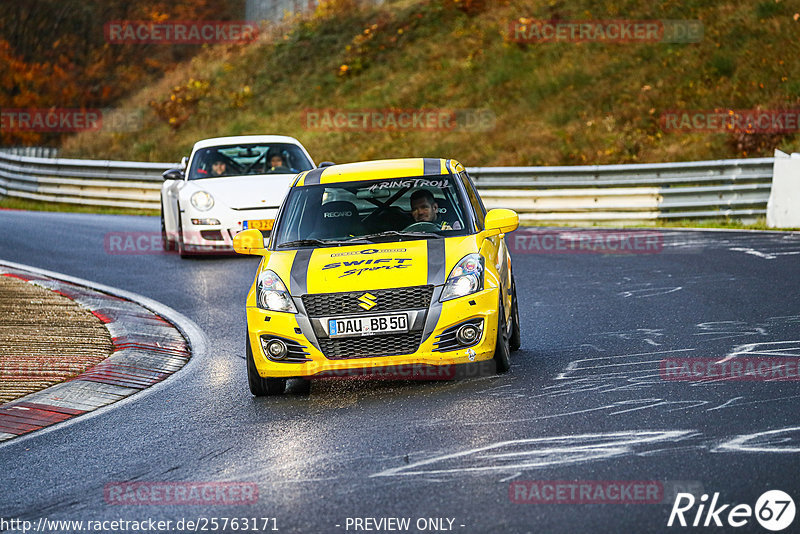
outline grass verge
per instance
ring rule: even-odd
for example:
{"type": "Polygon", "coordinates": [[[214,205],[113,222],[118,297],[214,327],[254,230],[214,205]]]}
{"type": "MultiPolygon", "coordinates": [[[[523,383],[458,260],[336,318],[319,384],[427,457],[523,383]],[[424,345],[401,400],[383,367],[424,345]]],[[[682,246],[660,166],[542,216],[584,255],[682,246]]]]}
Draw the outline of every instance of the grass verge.
{"type": "Polygon", "coordinates": [[[135,215],[156,216],[160,214],[160,210],[136,209],[96,206],[65,203],[55,203],[8,197],[0,197],[0,209],[14,210],[35,211],[61,212],[80,213],[123,215],[135,215]]]}

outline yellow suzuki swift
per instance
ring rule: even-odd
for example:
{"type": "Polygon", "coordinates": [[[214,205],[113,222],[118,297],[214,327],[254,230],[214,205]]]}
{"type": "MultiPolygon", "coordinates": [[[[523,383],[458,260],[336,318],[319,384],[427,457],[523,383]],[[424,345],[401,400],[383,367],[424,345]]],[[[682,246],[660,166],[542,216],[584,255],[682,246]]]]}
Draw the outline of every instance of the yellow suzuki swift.
{"type": "Polygon", "coordinates": [[[263,256],[246,302],[247,327],[246,354],[250,391],[257,396],[283,393],[287,378],[310,378],[354,374],[415,378],[449,376],[442,369],[476,369],[482,361],[497,373],[509,370],[509,352],[520,348],[520,330],[514,280],[504,235],[518,228],[518,214],[505,208],[487,212],[465,168],[455,160],[420,158],[374,161],[328,166],[301,173],[296,177],[278,213],[267,247],[259,229],[244,230],[234,237],[236,252],[263,256]]]}

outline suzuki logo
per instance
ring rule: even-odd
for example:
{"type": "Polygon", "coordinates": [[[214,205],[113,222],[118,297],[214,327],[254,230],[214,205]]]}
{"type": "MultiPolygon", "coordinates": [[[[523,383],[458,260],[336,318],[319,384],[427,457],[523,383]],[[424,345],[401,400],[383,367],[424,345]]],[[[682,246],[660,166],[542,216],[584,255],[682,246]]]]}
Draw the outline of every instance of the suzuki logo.
{"type": "Polygon", "coordinates": [[[365,293],[365,294],[358,298],[359,306],[368,311],[377,305],[376,297],[369,293],[365,293]]]}

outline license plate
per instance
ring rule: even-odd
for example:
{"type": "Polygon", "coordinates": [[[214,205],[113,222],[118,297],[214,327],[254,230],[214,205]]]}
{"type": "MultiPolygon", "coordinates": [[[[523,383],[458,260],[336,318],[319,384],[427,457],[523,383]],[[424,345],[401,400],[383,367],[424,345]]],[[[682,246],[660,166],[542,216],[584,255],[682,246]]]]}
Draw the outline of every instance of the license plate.
{"type": "Polygon", "coordinates": [[[398,314],[396,315],[388,315],[348,318],[333,318],[328,320],[328,330],[330,338],[341,337],[362,336],[393,332],[408,332],[408,318],[406,314],[398,314]]]}
{"type": "Polygon", "coordinates": [[[273,229],[274,219],[267,219],[265,220],[249,220],[243,222],[243,230],[250,229],[267,230],[269,231],[273,229]]]}

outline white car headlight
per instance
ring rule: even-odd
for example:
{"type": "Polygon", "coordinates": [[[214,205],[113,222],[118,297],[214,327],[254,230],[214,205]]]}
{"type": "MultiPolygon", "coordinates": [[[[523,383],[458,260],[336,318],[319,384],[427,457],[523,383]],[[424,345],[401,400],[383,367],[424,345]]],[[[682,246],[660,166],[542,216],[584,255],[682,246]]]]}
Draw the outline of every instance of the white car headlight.
{"type": "Polygon", "coordinates": [[[204,191],[198,191],[191,195],[190,201],[193,206],[197,209],[201,211],[207,211],[211,209],[214,205],[214,200],[212,196],[208,193],[204,191]]]}
{"type": "Polygon", "coordinates": [[[271,270],[265,270],[259,274],[257,280],[256,293],[257,307],[268,310],[292,313],[298,312],[286,287],[278,275],[271,270]]]}
{"type": "Polygon", "coordinates": [[[445,284],[440,300],[442,302],[475,293],[483,289],[484,275],[484,259],[478,254],[469,254],[463,258],[452,270],[445,284]]]}

